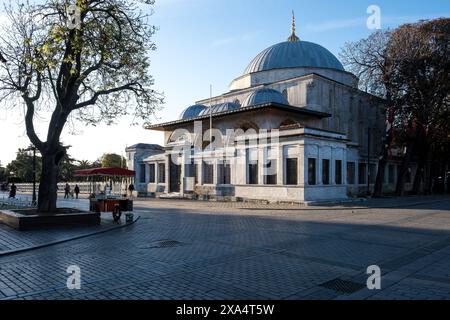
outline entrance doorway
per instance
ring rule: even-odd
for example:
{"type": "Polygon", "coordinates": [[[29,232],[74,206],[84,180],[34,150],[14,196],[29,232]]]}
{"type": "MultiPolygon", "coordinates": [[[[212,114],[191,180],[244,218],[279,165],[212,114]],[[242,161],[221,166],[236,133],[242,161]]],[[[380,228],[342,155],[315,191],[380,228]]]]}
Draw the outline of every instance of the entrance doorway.
{"type": "Polygon", "coordinates": [[[171,162],[170,160],[170,181],[169,192],[174,193],[178,193],[180,192],[181,182],[181,165],[177,165],[171,162]]]}

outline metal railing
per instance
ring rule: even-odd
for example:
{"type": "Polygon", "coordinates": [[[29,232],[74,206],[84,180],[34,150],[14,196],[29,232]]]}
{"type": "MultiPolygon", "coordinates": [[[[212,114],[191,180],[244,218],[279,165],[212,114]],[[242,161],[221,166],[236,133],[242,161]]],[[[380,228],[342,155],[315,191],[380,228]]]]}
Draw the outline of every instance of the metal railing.
{"type": "MultiPolygon", "coordinates": [[[[76,185],[80,188],[80,194],[84,194],[87,195],[93,193],[99,193],[104,190],[104,188],[109,184],[101,182],[96,182],[95,185],[91,183],[87,182],[83,182],[79,183],[75,182],[70,182],[69,184],[72,194],[76,185]]],[[[22,193],[31,194],[33,191],[33,183],[20,183],[16,184],[18,193],[22,193]]],[[[127,185],[119,183],[113,183],[112,188],[113,193],[121,193],[126,194],[127,190],[127,185]]],[[[64,194],[66,185],[66,183],[58,183],[58,194],[64,194]]],[[[37,185],[37,193],[38,191],[39,185],[37,185]]]]}
{"type": "Polygon", "coordinates": [[[22,196],[19,198],[11,198],[4,196],[0,196],[0,209],[11,209],[32,208],[36,208],[37,205],[36,202],[33,202],[31,197],[26,197],[22,196]]]}

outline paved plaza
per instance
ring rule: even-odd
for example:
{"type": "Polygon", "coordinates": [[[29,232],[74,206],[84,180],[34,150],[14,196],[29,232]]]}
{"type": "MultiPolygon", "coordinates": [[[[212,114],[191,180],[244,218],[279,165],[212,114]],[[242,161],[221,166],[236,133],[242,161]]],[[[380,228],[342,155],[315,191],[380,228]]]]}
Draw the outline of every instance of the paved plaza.
{"type": "MultiPolygon", "coordinates": [[[[140,219],[134,224],[99,234],[16,254],[0,256],[0,299],[289,299],[450,299],[450,197],[426,197],[421,198],[383,199],[324,207],[308,207],[290,204],[228,203],[172,200],[140,200],[135,202],[135,209],[140,219]],[[381,290],[366,289],[367,266],[378,265],[382,271],[381,290]],[[67,290],[67,267],[75,264],[81,268],[81,290],[67,290]]],[[[40,231],[39,237],[33,232],[26,232],[20,237],[30,245],[44,241],[46,234],[51,239],[58,238],[62,231],[40,231]]],[[[0,247],[7,245],[9,251],[14,249],[13,239],[19,242],[18,236],[0,225],[0,247]]],[[[86,208],[87,200],[60,200],[60,206],[86,208]]],[[[81,233],[99,231],[81,229],[81,233]]]]}

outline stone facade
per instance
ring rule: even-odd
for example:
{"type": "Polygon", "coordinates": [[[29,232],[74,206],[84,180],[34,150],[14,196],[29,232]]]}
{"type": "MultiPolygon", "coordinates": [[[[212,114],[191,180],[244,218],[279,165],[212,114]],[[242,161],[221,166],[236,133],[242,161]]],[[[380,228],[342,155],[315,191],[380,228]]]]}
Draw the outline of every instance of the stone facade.
{"type": "MultiPolygon", "coordinates": [[[[386,109],[383,100],[359,90],[357,77],[343,70],[303,66],[294,68],[263,70],[241,76],[231,83],[229,92],[220,96],[197,101],[196,105],[208,107],[229,103],[241,105],[238,109],[226,109],[210,115],[206,113],[168,123],[153,126],[148,129],[163,131],[165,142],[163,153],[160,148],[156,154],[141,152],[139,148],[133,151],[141,169],[146,169],[145,175],[137,172],[137,177],[141,177],[140,190],[153,194],[167,194],[172,193],[196,198],[249,199],[288,202],[308,202],[337,200],[366,193],[368,180],[370,187],[374,184],[382,138],[384,134],[386,109]],[[289,105],[274,103],[281,100],[268,97],[264,104],[252,106],[242,105],[250,95],[262,91],[279,93],[289,105]],[[208,148],[209,142],[196,145],[198,139],[209,140],[210,121],[225,146],[208,148]],[[277,135],[277,143],[268,142],[261,138],[261,133],[277,135]],[[267,166],[276,164],[276,173],[268,179],[267,166]],[[242,129],[243,135],[227,136],[229,130],[242,129]],[[249,145],[253,133],[258,137],[256,146],[249,145]],[[223,153],[229,155],[224,163],[223,153]],[[172,160],[176,152],[176,165],[172,160]]],[[[391,190],[395,187],[396,163],[391,162],[386,169],[386,189],[391,190]]]]}

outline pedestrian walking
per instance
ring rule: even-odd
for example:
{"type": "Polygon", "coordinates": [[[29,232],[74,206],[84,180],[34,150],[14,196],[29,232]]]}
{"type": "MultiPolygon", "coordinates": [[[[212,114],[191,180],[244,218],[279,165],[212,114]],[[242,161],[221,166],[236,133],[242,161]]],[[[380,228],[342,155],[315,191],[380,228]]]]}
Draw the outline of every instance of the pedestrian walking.
{"type": "Polygon", "coordinates": [[[133,196],[133,192],[135,191],[135,188],[133,184],[131,183],[128,188],[130,194],[130,198],[134,197],[133,196]]]}
{"type": "Polygon", "coordinates": [[[69,199],[71,189],[69,184],[67,182],[64,190],[65,192],[64,200],[65,199],[69,199]]]}
{"type": "Polygon", "coordinates": [[[76,197],[77,200],[79,197],[80,189],[78,185],[76,183],[74,190],[76,197]]]}
{"type": "Polygon", "coordinates": [[[9,198],[15,198],[16,196],[17,191],[17,187],[13,182],[10,188],[9,198]]]}

